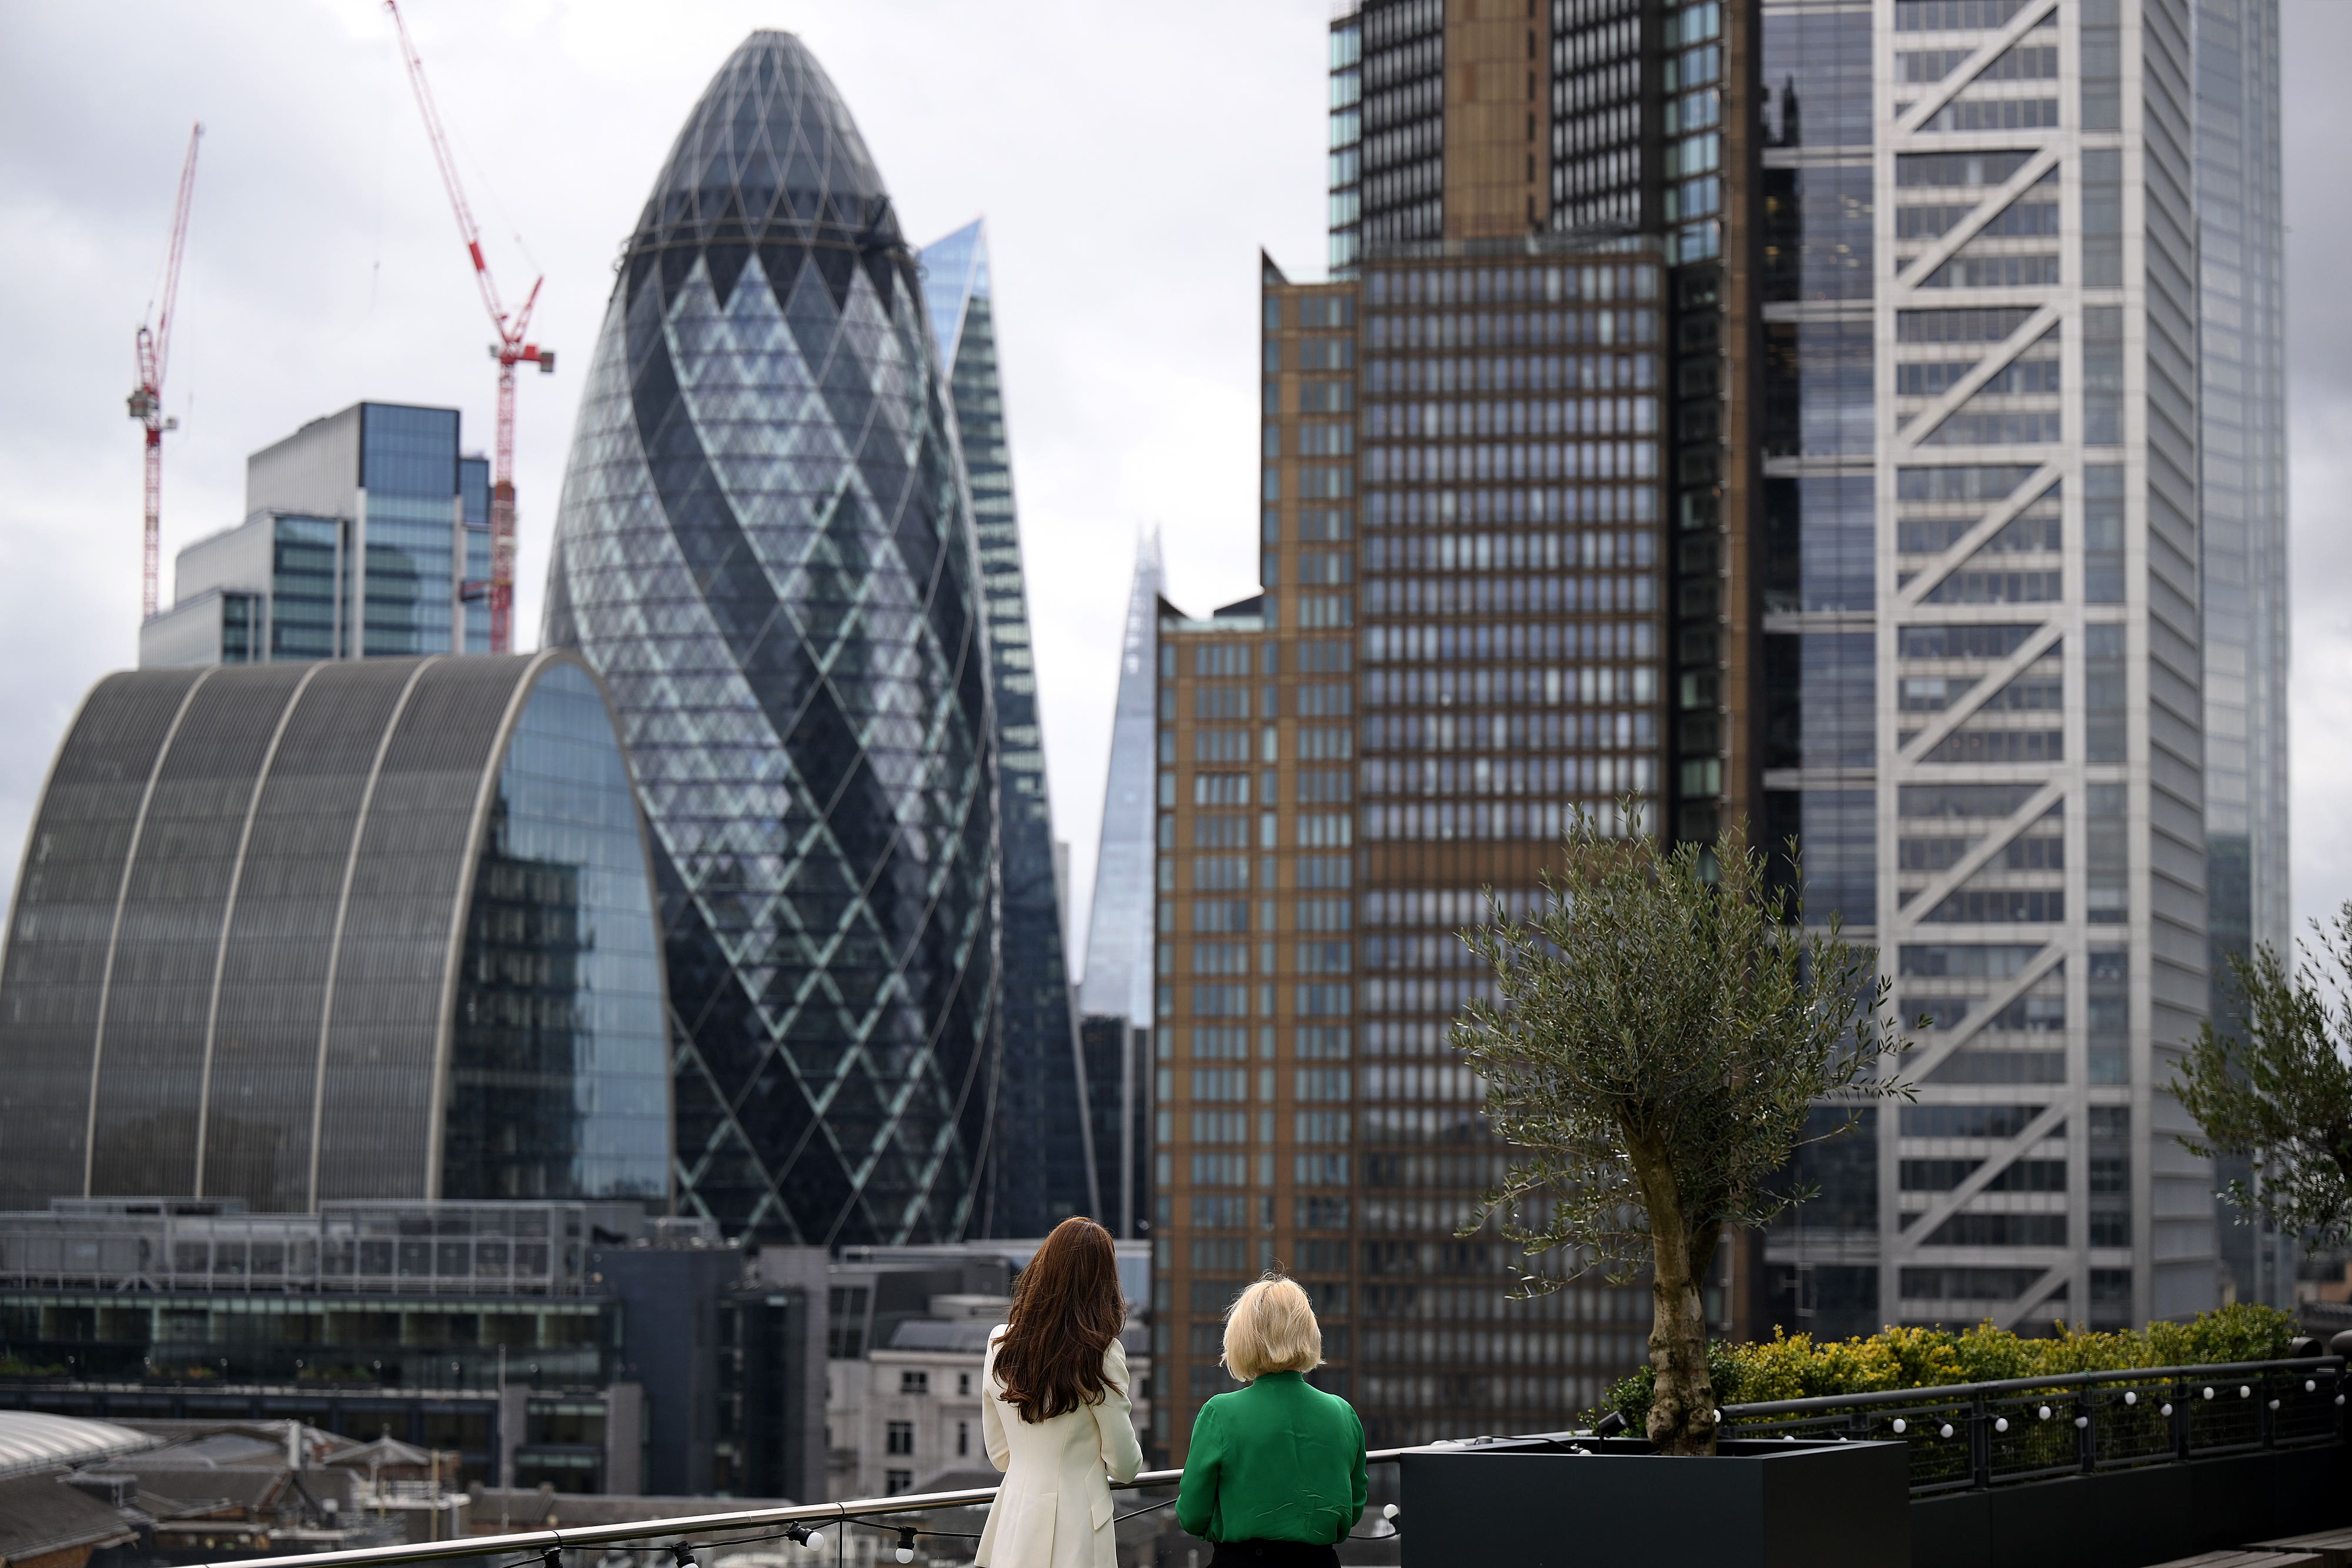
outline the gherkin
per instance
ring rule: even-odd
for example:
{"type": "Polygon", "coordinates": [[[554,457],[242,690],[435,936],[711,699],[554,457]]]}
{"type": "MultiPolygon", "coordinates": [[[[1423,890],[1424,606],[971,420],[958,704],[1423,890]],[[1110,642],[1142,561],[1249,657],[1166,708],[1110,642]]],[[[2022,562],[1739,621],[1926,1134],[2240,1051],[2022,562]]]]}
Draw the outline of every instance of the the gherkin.
{"type": "Polygon", "coordinates": [[[996,750],[969,495],[915,260],[867,149],[832,83],[797,37],[762,30],[735,50],[688,117],[625,249],[583,402],[562,498],[549,591],[547,641],[578,647],[607,681],[653,831],[674,1017],[679,1206],[739,1231],[824,1243],[934,1239],[961,1233],[971,1218],[995,1081],[999,976],[996,750]]]}

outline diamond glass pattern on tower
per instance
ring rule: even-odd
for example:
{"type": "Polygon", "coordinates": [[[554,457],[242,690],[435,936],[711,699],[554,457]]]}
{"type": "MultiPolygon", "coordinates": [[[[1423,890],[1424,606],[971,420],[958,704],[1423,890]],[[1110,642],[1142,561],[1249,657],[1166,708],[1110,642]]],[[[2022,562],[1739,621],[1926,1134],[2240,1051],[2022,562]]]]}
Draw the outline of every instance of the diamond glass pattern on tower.
{"type": "Polygon", "coordinates": [[[914,259],[866,147],[829,78],[796,37],[761,30],[735,50],[687,120],[626,248],[582,404],[561,506],[549,592],[547,642],[577,646],[609,683],[652,828],[674,1015],[677,1185],[682,1207],[737,1230],[819,1243],[921,1241],[956,1235],[970,1216],[992,1091],[998,1003],[996,749],[969,495],[914,259]]]}

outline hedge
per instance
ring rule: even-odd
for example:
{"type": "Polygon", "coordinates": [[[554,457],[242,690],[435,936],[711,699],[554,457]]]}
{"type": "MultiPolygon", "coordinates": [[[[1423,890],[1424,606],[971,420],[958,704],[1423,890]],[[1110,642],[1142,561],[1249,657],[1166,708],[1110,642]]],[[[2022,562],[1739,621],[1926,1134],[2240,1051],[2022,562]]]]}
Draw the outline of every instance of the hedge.
{"type": "MultiPolygon", "coordinates": [[[[2049,1337],[2023,1337],[1987,1322],[1961,1333],[1926,1328],[1890,1328],[1872,1336],[1817,1343],[1808,1334],[1789,1335],[1778,1328],[1769,1342],[1732,1344],[1709,1341],[1709,1376],[1719,1405],[1767,1403],[1812,1396],[1926,1387],[2079,1372],[2284,1359],[2296,1330],[2292,1316],[2269,1306],[2241,1302],[2200,1314],[2189,1322],[2158,1322],[2140,1331],[2095,1332],[2063,1324],[2049,1337]]],[[[1612,1410],[1623,1414],[1634,1433],[1643,1430],[1652,1397],[1653,1370],[1646,1365],[1606,1390],[1601,1406],[1585,1415],[1588,1427],[1612,1410]]]]}

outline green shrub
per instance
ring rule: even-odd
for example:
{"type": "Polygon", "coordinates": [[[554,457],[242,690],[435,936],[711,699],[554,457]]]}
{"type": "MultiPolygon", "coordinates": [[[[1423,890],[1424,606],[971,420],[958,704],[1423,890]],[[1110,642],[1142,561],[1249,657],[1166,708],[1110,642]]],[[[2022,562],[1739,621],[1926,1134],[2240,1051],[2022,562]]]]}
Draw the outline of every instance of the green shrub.
{"type": "MultiPolygon", "coordinates": [[[[1866,1338],[1825,1342],[1776,1329],[1770,1341],[1730,1345],[1709,1341],[1709,1379],[1723,1405],[1769,1403],[1799,1398],[2128,1368],[2258,1361],[2284,1358],[2296,1326],[2290,1315],[2271,1307],[2241,1302],[2201,1314],[2188,1323],[2159,1322],[2142,1331],[2095,1332],[2061,1323],[2054,1335],[2027,1339],[1987,1322],[1957,1334],[1941,1329],[1891,1328],[1866,1338]]],[[[1606,1390],[1601,1406],[1584,1415],[1588,1426],[1612,1411],[1622,1413],[1633,1432],[1643,1430],[1651,1399],[1652,1372],[1646,1364],[1606,1390]]]]}

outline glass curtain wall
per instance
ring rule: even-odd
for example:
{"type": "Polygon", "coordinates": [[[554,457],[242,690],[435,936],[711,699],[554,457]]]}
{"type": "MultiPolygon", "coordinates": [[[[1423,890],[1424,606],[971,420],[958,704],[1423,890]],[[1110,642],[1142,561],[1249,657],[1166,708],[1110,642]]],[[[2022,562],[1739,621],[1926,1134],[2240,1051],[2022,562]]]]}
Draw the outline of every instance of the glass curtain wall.
{"type": "Polygon", "coordinates": [[[950,397],[911,250],[849,109],[801,39],[761,30],[734,50],[689,115],[628,240],[584,392],[559,514],[548,598],[547,642],[577,647],[606,679],[653,832],[674,1035],[678,1201],[727,1231],[815,1244],[931,1241],[961,1235],[974,1212],[999,1040],[997,745],[978,557],[950,397]]]}

